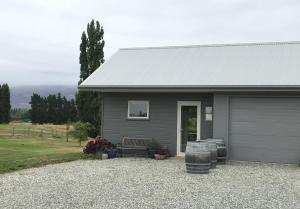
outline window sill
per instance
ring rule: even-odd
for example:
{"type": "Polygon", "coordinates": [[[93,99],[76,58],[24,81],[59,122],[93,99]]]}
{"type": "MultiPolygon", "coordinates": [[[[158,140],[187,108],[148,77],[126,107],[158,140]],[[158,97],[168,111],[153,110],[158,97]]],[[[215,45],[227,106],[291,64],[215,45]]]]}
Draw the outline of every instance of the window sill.
{"type": "Polygon", "coordinates": [[[148,121],[151,119],[147,118],[126,118],[126,120],[133,121],[148,121]]]}

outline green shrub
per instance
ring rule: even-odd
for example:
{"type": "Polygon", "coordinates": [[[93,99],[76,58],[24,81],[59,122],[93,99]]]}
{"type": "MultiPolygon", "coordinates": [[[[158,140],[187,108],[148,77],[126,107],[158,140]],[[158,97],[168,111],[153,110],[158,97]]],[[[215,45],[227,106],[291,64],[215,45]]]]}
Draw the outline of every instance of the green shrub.
{"type": "Polygon", "coordinates": [[[90,123],[88,122],[84,123],[84,122],[79,121],[73,124],[73,128],[70,132],[71,135],[79,141],[81,147],[81,142],[84,141],[86,141],[88,138],[88,136],[91,131],[95,131],[95,127],[90,123]]]}
{"type": "Polygon", "coordinates": [[[157,150],[161,148],[160,144],[156,141],[155,140],[151,141],[148,145],[148,149],[153,150],[157,150]]]}

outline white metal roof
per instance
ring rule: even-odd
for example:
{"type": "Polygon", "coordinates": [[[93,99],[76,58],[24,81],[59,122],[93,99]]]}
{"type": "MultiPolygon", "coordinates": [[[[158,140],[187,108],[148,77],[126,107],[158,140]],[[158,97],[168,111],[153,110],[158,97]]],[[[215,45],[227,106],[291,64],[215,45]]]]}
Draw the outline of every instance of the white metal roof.
{"type": "Polygon", "coordinates": [[[166,87],[170,88],[179,87],[200,87],[229,86],[300,86],[300,42],[282,42],[278,43],[262,43],[240,44],[205,45],[193,46],[159,47],[137,48],[126,48],[118,50],[111,58],[84,81],[78,88],[140,88],[144,87],[153,88],[166,87]]]}

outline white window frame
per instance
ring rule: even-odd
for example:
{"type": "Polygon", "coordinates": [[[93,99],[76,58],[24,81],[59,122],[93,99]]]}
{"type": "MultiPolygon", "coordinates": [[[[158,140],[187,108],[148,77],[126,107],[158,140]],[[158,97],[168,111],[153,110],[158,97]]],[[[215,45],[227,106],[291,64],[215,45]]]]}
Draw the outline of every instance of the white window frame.
{"type": "Polygon", "coordinates": [[[127,119],[143,120],[148,120],[149,118],[149,101],[147,100],[128,100],[128,108],[127,115],[127,119]],[[147,117],[136,117],[130,116],[130,104],[133,103],[146,103],[147,107],[147,117]]]}

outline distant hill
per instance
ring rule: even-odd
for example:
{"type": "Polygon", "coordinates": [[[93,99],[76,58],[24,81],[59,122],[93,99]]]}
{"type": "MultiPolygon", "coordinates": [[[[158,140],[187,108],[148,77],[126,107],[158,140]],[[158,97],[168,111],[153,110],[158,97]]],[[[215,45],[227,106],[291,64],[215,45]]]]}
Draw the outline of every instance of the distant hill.
{"type": "Polygon", "coordinates": [[[59,85],[51,85],[33,86],[28,85],[24,86],[10,86],[11,100],[11,104],[12,108],[15,108],[30,109],[30,104],[29,104],[31,96],[32,96],[34,92],[42,96],[47,96],[50,94],[56,94],[60,92],[62,96],[64,96],[68,99],[70,99],[75,98],[75,94],[77,91],[77,86],[59,85]]]}

